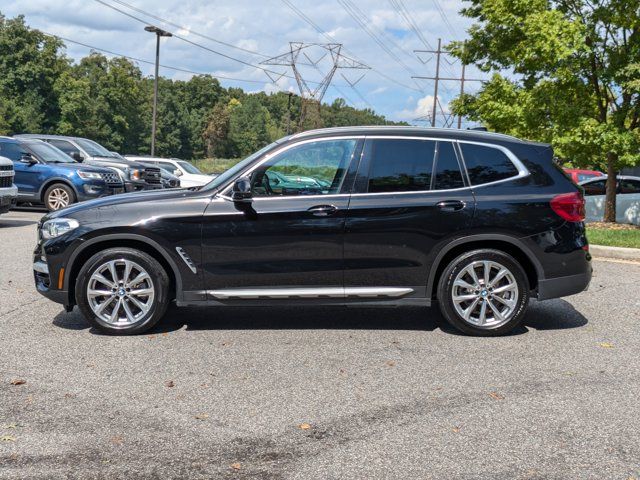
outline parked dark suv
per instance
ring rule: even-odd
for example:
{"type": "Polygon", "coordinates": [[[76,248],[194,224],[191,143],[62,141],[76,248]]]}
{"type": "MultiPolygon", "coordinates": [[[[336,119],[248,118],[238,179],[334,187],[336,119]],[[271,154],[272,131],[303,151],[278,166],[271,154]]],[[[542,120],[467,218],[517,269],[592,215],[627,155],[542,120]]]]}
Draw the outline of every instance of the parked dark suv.
{"type": "Polygon", "coordinates": [[[168,304],[227,306],[295,304],[430,305],[437,301],[446,319],[463,332],[480,335],[502,334],[515,328],[522,320],[531,296],[541,300],[579,293],[587,288],[592,272],[584,224],[584,202],[580,189],[555,164],[550,146],[527,142],[509,136],[479,132],[400,127],[354,127],[311,131],[281,139],[245,159],[200,189],[148,192],[93,201],[45,216],[39,224],[39,240],[34,257],[35,284],[40,293],[70,309],[76,304],[91,324],[106,332],[125,334],[146,331],[163,316],[168,304]]]}

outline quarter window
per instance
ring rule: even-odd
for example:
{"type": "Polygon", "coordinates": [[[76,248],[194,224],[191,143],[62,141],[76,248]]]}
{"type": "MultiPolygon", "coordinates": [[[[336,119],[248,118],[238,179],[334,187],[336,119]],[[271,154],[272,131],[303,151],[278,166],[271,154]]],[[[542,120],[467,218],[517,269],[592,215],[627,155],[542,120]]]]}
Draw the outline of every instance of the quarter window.
{"type": "Polygon", "coordinates": [[[251,175],[252,195],[259,197],[282,196],[317,195],[334,194],[339,192],[357,143],[357,139],[344,139],[340,140],[309,142],[292,147],[268,160],[258,167],[251,175]]]}
{"type": "Polygon", "coordinates": [[[376,139],[371,141],[369,152],[370,158],[370,163],[368,189],[369,193],[419,191],[430,190],[435,147],[435,142],[430,140],[396,139],[376,139]]]}
{"type": "Polygon", "coordinates": [[[438,145],[438,152],[434,169],[435,173],[435,190],[455,189],[464,187],[463,179],[453,144],[449,142],[440,141],[438,145]]]}
{"type": "Polygon", "coordinates": [[[472,185],[478,185],[510,178],[518,175],[518,170],[506,154],[500,150],[496,148],[480,145],[461,143],[460,145],[470,180],[472,185]]]}

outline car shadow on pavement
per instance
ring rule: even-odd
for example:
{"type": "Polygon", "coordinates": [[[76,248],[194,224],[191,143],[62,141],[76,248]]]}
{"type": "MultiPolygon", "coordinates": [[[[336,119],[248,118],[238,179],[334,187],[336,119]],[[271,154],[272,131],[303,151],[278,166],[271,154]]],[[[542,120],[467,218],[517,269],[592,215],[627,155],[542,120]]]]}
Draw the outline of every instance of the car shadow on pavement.
{"type": "MultiPolygon", "coordinates": [[[[175,331],[185,328],[187,330],[241,330],[342,329],[393,330],[412,330],[433,331],[444,321],[437,309],[406,307],[402,308],[380,307],[362,307],[358,308],[339,306],[300,306],[230,307],[190,307],[178,308],[173,306],[168,309],[166,316],[151,330],[145,333],[154,334],[175,331]]],[[[90,333],[101,334],[98,330],[91,327],[84,319],[76,307],[72,313],[60,312],[53,320],[54,325],[64,329],[77,330],[90,329],[90,333]]]]}
{"type": "MultiPolygon", "coordinates": [[[[443,318],[438,308],[400,307],[293,306],[237,307],[198,307],[178,308],[172,305],[166,315],[153,329],[146,333],[153,334],[176,331],[184,328],[188,330],[279,330],[306,329],[401,330],[432,331],[439,327],[443,332],[456,335],[460,333],[449,325],[443,318]]],[[[508,335],[519,335],[533,330],[557,330],[577,328],[587,324],[588,320],[569,303],[564,300],[553,300],[544,302],[532,301],[522,325],[508,335]]],[[[72,313],[61,312],[53,319],[53,324],[60,328],[74,330],[90,329],[91,333],[101,335],[99,331],[88,324],[76,307],[72,313]]]]}
{"type": "Polygon", "coordinates": [[[5,228],[11,228],[22,227],[32,225],[36,225],[39,221],[7,218],[0,217],[0,229],[5,228]]]}

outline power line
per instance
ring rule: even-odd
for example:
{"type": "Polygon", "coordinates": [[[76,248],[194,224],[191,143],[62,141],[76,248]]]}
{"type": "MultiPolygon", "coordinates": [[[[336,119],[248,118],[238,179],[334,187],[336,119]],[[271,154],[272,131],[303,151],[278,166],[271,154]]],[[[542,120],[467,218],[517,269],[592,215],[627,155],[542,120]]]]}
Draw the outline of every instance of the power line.
{"type": "Polygon", "coordinates": [[[431,45],[426,39],[410,14],[401,0],[389,0],[389,2],[392,6],[396,12],[400,14],[410,28],[427,49],[434,49],[431,45]]]}
{"type": "Polygon", "coordinates": [[[435,5],[441,17],[447,28],[453,36],[454,38],[458,36],[455,30],[455,29],[450,22],[446,14],[439,1],[440,0],[432,0],[435,5]]]}
{"type": "MultiPolygon", "coordinates": [[[[185,42],[215,54],[236,62],[261,70],[266,73],[274,84],[281,77],[294,78],[288,75],[277,72],[264,68],[215,50],[186,38],[173,32],[170,32],[174,37],[185,42]],[[270,73],[276,75],[276,80],[274,80],[270,73]]],[[[122,10],[102,0],[94,0],[97,2],[124,15],[141,23],[147,25],[148,22],[136,16],[122,10]]]]}
{"type": "MultiPolygon", "coordinates": [[[[384,52],[385,52],[395,61],[411,74],[414,74],[411,68],[397,55],[392,51],[381,37],[380,33],[376,33],[374,29],[369,26],[368,22],[362,18],[366,17],[362,11],[349,0],[337,0],[338,2],[368,36],[377,43],[384,52]]],[[[399,48],[395,42],[391,40],[390,43],[399,48]]]]}
{"type": "MultiPolygon", "coordinates": [[[[320,34],[332,42],[337,42],[337,39],[325,31],[311,19],[299,9],[289,0],[282,0],[282,2],[304,21],[310,25],[320,34]]],[[[423,93],[421,89],[410,86],[403,83],[372,67],[372,71],[389,81],[404,88],[418,92],[423,93]]],[[[358,58],[354,54],[345,48],[345,52],[355,58],[358,58]]]]}
{"type": "MultiPolygon", "coordinates": [[[[150,65],[155,65],[155,62],[127,55],[91,45],[64,37],[39,30],[45,35],[88,48],[92,50],[100,51],[111,55],[150,65]]],[[[264,84],[264,81],[242,79],[233,77],[226,76],[204,72],[200,72],[178,67],[161,64],[159,64],[160,67],[171,70],[198,75],[209,75],[215,78],[247,83],[264,84]]]]}
{"type": "Polygon", "coordinates": [[[116,3],[161,22],[172,26],[199,37],[225,46],[234,49],[265,58],[269,56],[259,52],[234,45],[215,38],[178,24],[149,12],[136,7],[121,0],[110,0],[116,3]]]}

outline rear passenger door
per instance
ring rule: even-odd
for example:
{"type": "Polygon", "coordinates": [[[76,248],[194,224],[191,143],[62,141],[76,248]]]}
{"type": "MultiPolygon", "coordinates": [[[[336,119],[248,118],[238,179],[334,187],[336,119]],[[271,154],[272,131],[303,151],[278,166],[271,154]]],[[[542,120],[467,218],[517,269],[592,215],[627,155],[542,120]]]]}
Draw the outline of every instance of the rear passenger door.
{"type": "Polygon", "coordinates": [[[466,182],[454,142],[419,138],[391,137],[368,137],[366,141],[347,215],[344,246],[345,264],[345,288],[366,286],[382,293],[378,297],[395,295],[388,287],[399,287],[412,289],[408,296],[425,297],[428,270],[440,248],[451,237],[464,231],[471,223],[475,206],[474,197],[466,182]]]}

